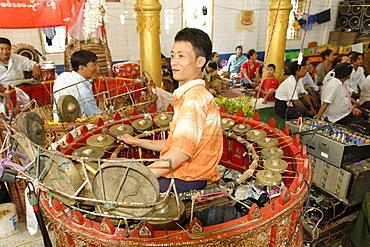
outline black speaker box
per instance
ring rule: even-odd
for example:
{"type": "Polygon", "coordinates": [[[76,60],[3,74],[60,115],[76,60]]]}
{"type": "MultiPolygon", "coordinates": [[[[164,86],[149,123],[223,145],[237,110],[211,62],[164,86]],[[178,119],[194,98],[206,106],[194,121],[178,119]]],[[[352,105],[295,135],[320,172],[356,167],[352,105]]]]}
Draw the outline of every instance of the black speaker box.
{"type": "MultiPolygon", "coordinates": [[[[343,1],[339,2],[338,9],[338,13],[336,25],[336,28],[341,30],[344,31],[359,31],[362,29],[365,9],[366,9],[365,2],[370,2],[370,1],[358,0],[351,0],[349,1],[343,1]]],[[[370,8],[369,10],[369,17],[370,15],[370,8]]]]}

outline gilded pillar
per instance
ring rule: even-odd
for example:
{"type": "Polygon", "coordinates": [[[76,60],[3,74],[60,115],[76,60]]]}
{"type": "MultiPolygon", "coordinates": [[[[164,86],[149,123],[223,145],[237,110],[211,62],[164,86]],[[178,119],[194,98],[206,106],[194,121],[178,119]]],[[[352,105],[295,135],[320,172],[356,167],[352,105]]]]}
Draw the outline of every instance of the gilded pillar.
{"type": "Polygon", "coordinates": [[[282,80],[284,73],[284,57],[286,46],[286,35],[289,22],[289,17],[291,9],[292,9],[291,0],[270,0],[270,3],[268,7],[268,19],[267,34],[265,60],[266,65],[271,63],[275,64],[276,68],[275,76],[281,80],[282,80]],[[280,6],[278,5],[280,1],[280,6]]]}
{"type": "Polygon", "coordinates": [[[134,9],[137,14],[137,30],[139,38],[140,52],[140,61],[141,71],[147,71],[151,76],[155,84],[159,87],[161,87],[162,81],[161,66],[161,62],[160,33],[160,16],[159,14],[163,6],[159,2],[159,0],[136,0],[134,7],[134,9]]]}

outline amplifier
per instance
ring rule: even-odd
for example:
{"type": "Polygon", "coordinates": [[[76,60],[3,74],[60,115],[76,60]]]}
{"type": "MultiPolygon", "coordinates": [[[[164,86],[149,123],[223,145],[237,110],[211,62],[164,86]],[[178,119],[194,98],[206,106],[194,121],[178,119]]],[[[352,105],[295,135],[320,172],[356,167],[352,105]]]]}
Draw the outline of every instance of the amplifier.
{"type": "Polygon", "coordinates": [[[352,163],[358,161],[366,159],[370,157],[370,140],[368,136],[349,129],[343,126],[339,126],[325,121],[305,120],[293,120],[285,122],[292,134],[299,134],[301,138],[301,144],[307,146],[307,152],[337,167],[341,167],[352,163]]]}
{"type": "Polygon", "coordinates": [[[344,166],[340,168],[309,154],[308,156],[313,169],[313,183],[317,186],[335,197],[348,206],[352,206],[362,202],[366,192],[370,192],[370,159],[362,160],[349,165],[344,166]]]}

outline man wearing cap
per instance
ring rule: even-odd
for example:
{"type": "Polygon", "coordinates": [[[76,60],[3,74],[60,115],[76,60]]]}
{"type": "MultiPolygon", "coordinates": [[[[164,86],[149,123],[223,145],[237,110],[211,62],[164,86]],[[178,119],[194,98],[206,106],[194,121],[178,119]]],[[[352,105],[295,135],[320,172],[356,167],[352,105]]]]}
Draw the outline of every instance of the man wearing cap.
{"type": "MultiPolygon", "coordinates": [[[[0,36],[0,82],[2,87],[6,87],[10,81],[14,80],[18,80],[25,79],[23,71],[32,71],[32,75],[37,79],[40,79],[41,73],[39,66],[36,62],[29,59],[27,57],[16,54],[11,54],[11,43],[9,39],[0,36]]],[[[1,92],[1,85],[0,90],[1,92]]]]}
{"type": "Polygon", "coordinates": [[[351,102],[351,98],[347,86],[344,82],[350,77],[353,69],[350,63],[345,62],[337,65],[334,69],[335,76],[330,80],[323,86],[321,98],[322,100],[322,104],[317,116],[316,115],[316,119],[321,119],[321,117],[325,117],[329,119],[329,121],[344,125],[352,123],[359,123],[365,121],[360,115],[361,111],[353,106],[351,102]]]}

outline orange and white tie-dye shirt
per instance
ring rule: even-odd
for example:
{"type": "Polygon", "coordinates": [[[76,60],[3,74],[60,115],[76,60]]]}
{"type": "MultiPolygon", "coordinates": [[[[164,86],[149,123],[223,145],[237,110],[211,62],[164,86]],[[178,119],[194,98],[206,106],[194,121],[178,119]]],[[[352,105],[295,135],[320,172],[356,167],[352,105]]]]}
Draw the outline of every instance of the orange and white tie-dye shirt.
{"type": "MultiPolygon", "coordinates": [[[[173,120],[170,125],[170,133],[165,146],[161,153],[161,157],[171,148],[176,149],[192,157],[174,170],[174,177],[183,180],[188,181],[205,180],[216,181],[220,179],[220,175],[216,167],[221,157],[223,145],[222,132],[218,107],[211,93],[205,87],[205,82],[201,79],[197,79],[186,83],[174,91],[174,115],[173,120]]],[[[169,178],[172,176],[168,173],[163,176],[169,178]]]]}

